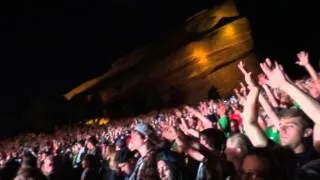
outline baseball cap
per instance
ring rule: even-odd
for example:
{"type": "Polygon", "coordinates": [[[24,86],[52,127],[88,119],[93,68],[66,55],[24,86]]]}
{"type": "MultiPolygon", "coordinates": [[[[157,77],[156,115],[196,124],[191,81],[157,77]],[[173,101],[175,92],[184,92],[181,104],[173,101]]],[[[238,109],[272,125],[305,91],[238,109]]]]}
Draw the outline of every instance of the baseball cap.
{"type": "Polygon", "coordinates": [[[144,123],[139,123],[139,125],[138,123],[134,129],[136,131],[142,134],[147,137],[150,142],[155,145],[158,143],[158,139],[156,133],[154,129],[151,125],[144,123]]]}
{"type": "Polygon", "coordinates": [[[121,148],[124,148],[126,145],[126,138],[127,140],[126,136],[123,135],[121,136],[116,140],[115,145],[121,148]]]}

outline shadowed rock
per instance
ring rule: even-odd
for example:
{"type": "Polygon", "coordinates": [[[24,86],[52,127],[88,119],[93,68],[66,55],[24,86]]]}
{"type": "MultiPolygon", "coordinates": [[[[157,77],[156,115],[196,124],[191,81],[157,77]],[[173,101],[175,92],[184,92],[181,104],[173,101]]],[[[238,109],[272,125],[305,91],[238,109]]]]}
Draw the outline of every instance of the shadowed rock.
{"type": "Polygon", "coordinates": [[[88,81],[65,94],[66,99],[72,99],[75,95],[78,98],[86,98],[98,93],[104,105],[110,102],[122,102],[129,101],[135,94],[139,94],[140,103],[144,104],[145,99],[150,99],[150,98],[140,96],[150,89],[156,89],[158,95],[161,100],[161,106],[178,105],[184,103],[195,103],[202,99],[207,97],[210,89],[215,88],[218,96],[229,96],[242,78],[241,74],[238,70],[236,64],[241,60],[245,61],[249,69],[255,72],[257,65],[255,60],[254,47],[249,24],[246,18],[240,17],[232,0],[230,0],[218,5],[212,9],[204,10],[187,19],[184,28],[177,29],[167,36],[158,41],[140,48],[116,61],[108,72],[92,80],[88,81]],[[172,102],[175,96],[178,102],[172,102]]]}

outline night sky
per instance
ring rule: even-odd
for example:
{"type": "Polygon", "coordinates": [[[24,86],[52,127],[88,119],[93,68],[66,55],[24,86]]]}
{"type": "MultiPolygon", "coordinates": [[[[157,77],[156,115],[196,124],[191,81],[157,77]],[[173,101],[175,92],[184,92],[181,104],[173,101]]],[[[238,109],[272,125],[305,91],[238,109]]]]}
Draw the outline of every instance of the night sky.
{"type": "MultiPolygon", "coordinates": [[[[18,126],[24,122],[29,113],[30,107],[37,108],[39,103],[54,98],[62,98],[63,94],[81,83],[106,71],[113,61],[122,55],[127,53],[144,44],[160,38],[172,29],[181,27],[185,19],[200,10],[211,7],[219,1],[210,1],[202,0],[186,2],[181,0],[177,1],[169,0],[156,1],[138,0],[24,0],[5,2],[1,1],[0,22],[0,43],[1,47],[0,60],[1,64],[0,113],[1,122],[11,127],[18,126]]],[[[274,0],[256,2],[251,0],[235,0],[242,15],[247,16],[251,24],[258,57],[271,56],[282,62],[287,67],[294,64],[296,52],[304,48],[312,53],[313,64],[317,64],[319,36],[317,13],[320,10],[314,10],[316,6],[314,1],[304,1],[294,4],[290,1],[274,0]]],[[[300,67],[289,67],[289,72],[304,72],[300,67]]]]}

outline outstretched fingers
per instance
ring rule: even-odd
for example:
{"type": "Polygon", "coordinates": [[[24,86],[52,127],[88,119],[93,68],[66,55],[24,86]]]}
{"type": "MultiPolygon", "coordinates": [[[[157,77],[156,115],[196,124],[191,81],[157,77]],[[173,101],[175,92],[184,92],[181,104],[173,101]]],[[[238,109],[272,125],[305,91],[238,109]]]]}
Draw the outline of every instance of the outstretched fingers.
{"type": "Polygon", "coordinates": [[[245,66],[243,62],[241,60],[238,65],[239,70],[243,73],[241,74],[247,75],[248,73],[248,72],[245,68],[245,66]]]}

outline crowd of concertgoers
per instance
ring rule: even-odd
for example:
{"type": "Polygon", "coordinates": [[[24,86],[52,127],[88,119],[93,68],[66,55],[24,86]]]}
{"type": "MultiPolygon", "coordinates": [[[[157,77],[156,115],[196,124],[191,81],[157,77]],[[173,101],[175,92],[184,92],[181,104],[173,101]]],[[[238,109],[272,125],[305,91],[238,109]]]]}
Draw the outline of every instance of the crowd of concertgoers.
{"type": "Polygon", "coordinates": [[[244,77],[244,83],[240,83],[241,89],[235,89],[235,95],[229,99],[210,100],[202,101],[197,107],[185,106],[154,112],[134,118],[112,121],[106,126],[84,126],[64,127],[57,129],[55,133],[50,135],[40,134],[28,134],[1,141],[0,165],[1,169],[0,178],[5,180],[9,179],[20,180],[32,179],[69,180],[73,179],[88,180],[189,180],[203,180],[264,179],[281,180],[320,179],[320,83],[317,72],[310,64],[308,53],[300,52],[297,56],[297,64],[305,68],[310,76],[294,81],[289,78],[280,64],[267,59],[260,66],[262,73],[255,76],[246,70],[245,65],[241,62],[237,65],[244,77]]]}

